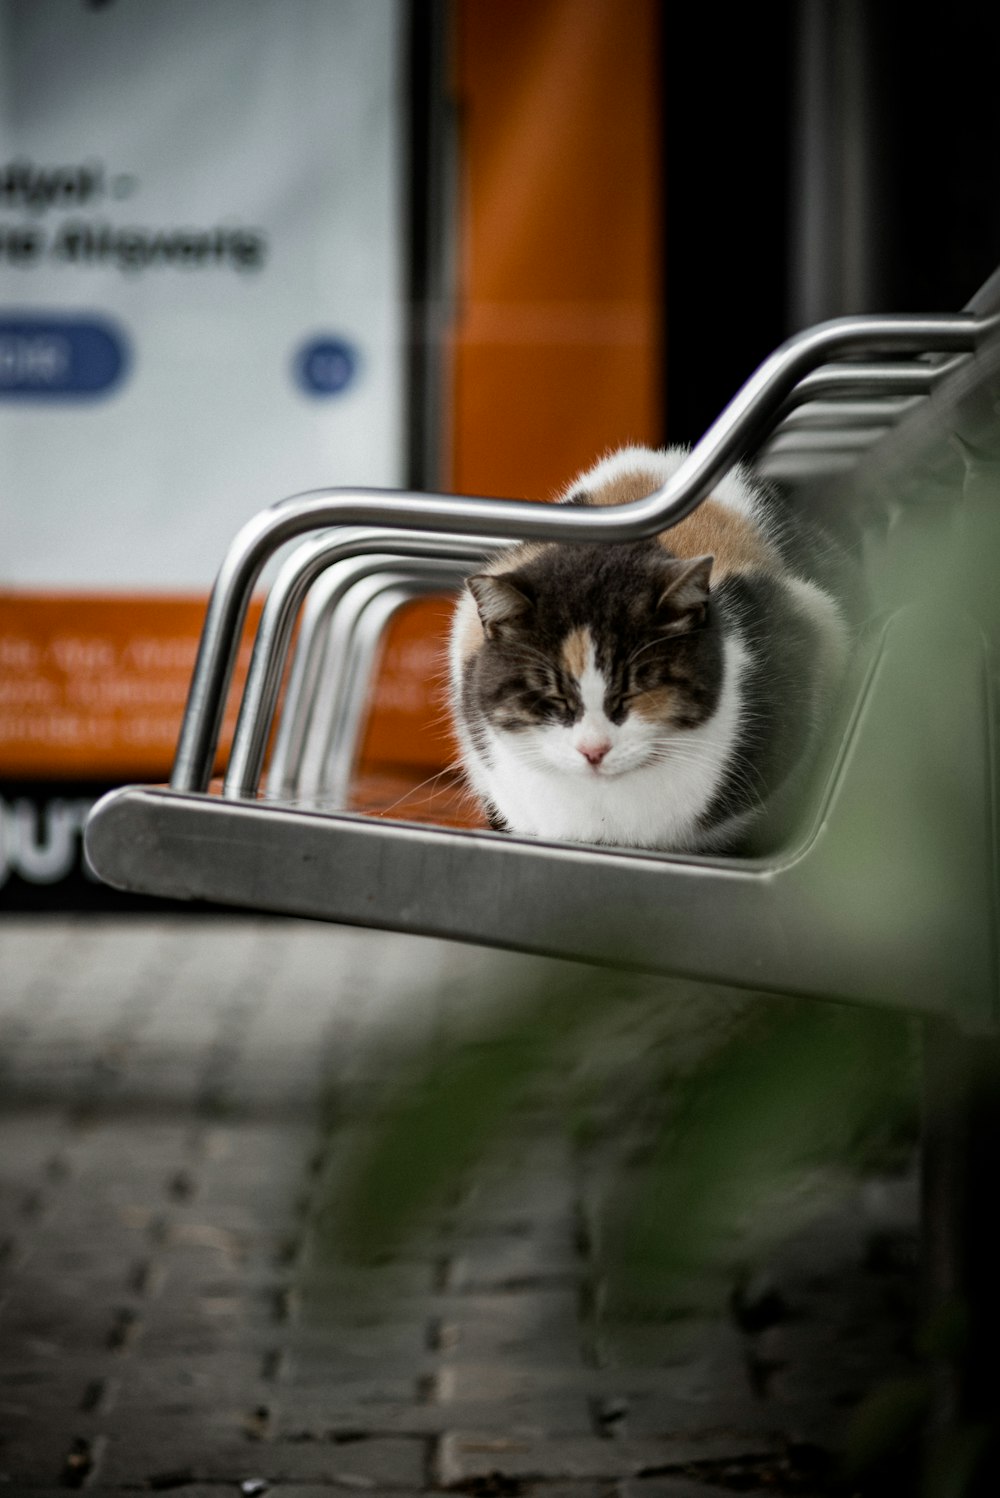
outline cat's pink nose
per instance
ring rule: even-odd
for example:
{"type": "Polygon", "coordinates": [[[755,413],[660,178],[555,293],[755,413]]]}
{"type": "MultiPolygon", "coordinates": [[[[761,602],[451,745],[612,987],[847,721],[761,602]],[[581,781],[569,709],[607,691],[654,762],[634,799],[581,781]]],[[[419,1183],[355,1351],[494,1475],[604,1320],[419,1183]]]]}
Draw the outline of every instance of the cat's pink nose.
{"type": "Polygon", "coordinates": [[[578,752],[596,769],[601,763],[611,748],[610,740],[585,740],[577,745],[578,752]]]}

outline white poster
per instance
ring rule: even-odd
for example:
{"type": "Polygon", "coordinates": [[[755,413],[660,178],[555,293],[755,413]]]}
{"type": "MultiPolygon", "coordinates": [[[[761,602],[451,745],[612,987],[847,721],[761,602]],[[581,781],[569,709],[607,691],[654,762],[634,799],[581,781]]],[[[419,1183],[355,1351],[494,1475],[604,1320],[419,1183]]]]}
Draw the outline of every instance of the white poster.
{"type": "Polygon", "coordinates": [[[205,590],[233,533],[255,510],[299,490],[335,484],[399,485],[403,478],[403,263],[399,173],[400,5],[397,0],[0,0],[0,588],[19,590],[205,590]]]}
{"type": "Polygon", "coordinates": [[[44,781],[92,786],[129,778],[162,779],[169,772],[208,589],[234,532],[259,509],[298,491],[335,485],[398,486],[402,481],[405,247],[401,211],[403,0],[0,0],[0,791],[0,884],[5,864],[39,880],[33,787],[44,781]]]}

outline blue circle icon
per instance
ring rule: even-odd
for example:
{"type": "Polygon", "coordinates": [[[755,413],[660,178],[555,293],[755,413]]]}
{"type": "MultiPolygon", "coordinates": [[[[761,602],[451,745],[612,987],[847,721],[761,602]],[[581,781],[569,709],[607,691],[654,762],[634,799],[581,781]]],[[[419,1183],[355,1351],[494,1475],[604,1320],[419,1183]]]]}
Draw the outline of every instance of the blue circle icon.
{"type": "Polygon", "coordinates": [[[356,376],[359,363],[359,355],[355,347],[343,339],[332,337],[318,337],[310,340],[300,349],[295,359],[295,369],[298,383],[309,394],[322,397],[340,394],[352,384],[356,376]]]}

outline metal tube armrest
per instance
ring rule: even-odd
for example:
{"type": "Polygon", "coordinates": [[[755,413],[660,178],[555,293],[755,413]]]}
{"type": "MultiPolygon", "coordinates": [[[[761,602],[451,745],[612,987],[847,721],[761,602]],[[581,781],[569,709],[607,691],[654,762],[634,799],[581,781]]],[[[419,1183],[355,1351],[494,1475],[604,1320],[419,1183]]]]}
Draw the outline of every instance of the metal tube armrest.
{"type": "Polygon", "coordinates": [[[171,784],[177,790],[203,790],[208,786],[227,692],[250,595],[266,559],[282,544],[307,531],[337,526],[399,527],[434,534],[591,542],[639,539],[670,527],[692,512],[721,473],[758,442],[800,380],[828,359],[858,353],[971,352],[1000,319],[961,314],[950,316],[840,318],[795,335],[765,361],[731,401],[668,482],[645,499],[611,509],[578,509],[507,500],[366,490],[322,490],[292,498],[258,514],[238,532],[223,563],[211,595],[184,718],[171,784]]]}

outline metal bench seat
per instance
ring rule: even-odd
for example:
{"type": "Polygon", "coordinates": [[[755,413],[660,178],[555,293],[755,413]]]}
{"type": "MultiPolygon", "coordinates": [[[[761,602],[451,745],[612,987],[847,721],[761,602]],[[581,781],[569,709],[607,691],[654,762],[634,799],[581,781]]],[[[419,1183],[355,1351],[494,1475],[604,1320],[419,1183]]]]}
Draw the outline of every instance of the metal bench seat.
{"type": "Polygon", "coordinates": [[[987,648],[974,622],[953,614],[928,642],[920,606],[892,612],[875,631],[846,691],[836,747],[795,827],[755,859],[683,857],[563,845],[345,813],[345,775],[357,742],[360,692],[386,612],[423,587],[438,587],[508,539],[619,541],[654,534],[688,515],[733,461],[759,450],[763,472],[782,473],[796,501],[813,502],[816,486],[837,484],[907,425],[997,342],[998,316],[979,308],[955,316],[843,318],[796,336],[763,363],[660,492],[619,509],[587,511],[509,501],[366,491],[323,491],[284,502],[254,518],[235,539],[213,590],[170,787],[125,787],[100,801],[87,828],[88,857],[99,876],[126,890],[247,906],[628,965],[776,991],[849,999],[949,1014],[974,1031],[997,1025],[994,822],[987,648]],[[285,561],[264,606],[222,793],[209,790],[219,728],[250,593],[264,564],[279,546],[314,531],[285,561]],[[265,792],[259,786],[296,618],[311,587],[265,792]],[[938,817],[927,787],[959,783],[951,821],[938,817]],[[930,648],[937,667],[931,712],[922,664],[930,648]]]}
{"type": "Polygon", "coordinates": [[[466,940],[802,995],[846,998],[935,1012],[944,994],[967,1028],[984,1030],[996,1022],[991,761],[983,707],[989,688],[982,637],[970,620],[952,625],[939,711],[928,720],[921,684],[927,646],[918,612],[896,614],[877,634],[856,670],[844,740],[822,775],[810,812],[782,849],[754,859],[683,857],[600,849],[366,818],[287,800],[244,799],[150,787],[131,787],[107,797],[90,824],[90,851],[98,869],[126,888],[466,940]],[[941,782],[962,787],[944,826],[928,803],[928,787],[941,782]],[[886,744],[910,746],[910,754],[886,755],[886,744]],[[877,860],[869,831],[877,827],[877,860]]]}

